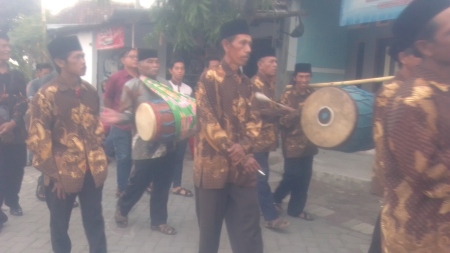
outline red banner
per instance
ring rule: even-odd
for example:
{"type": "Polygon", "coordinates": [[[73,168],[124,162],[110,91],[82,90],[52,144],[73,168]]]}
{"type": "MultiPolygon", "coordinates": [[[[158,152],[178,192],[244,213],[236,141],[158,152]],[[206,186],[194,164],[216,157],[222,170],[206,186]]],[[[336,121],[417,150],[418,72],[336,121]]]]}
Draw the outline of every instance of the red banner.
{"type": "Polygon", "coordinates": [[[124,47],[124,28],[122,27],[113,27],[115,28],[110,28],[102,30],[97,33],[96,40],[96,46],[97,50],[115,49],[124,47]]]}

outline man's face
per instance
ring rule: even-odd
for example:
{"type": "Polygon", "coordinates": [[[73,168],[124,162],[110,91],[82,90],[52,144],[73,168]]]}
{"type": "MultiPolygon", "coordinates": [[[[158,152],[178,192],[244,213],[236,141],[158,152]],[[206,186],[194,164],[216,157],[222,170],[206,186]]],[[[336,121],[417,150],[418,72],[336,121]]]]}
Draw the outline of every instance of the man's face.
{"type": "Polygon", "coordinates": [[[432,22],[434,22],[436,29],[435,35],[433,41],[420,41],[416,43],[424,57],[430,58],[439,64],[444,65],[450,67],[450,12],[450,8],[448,8],[442,12],[435,17],[432,22]]]}
{"type": "Polygon", "coordinates": [[[85,54],[81,51],[75,51],[70,53],[66,60],[56,59],[56,64],[61,68],[61,72],[63,72],[78,76],[84,76],[86,72],[86,67],[85,54]]]}
{"type": "Polygon", "coordinates": [[[11,56],[11,47],[9,41],[2,39],[0,39],[0,61],[5,62],[9,61],[9,60],[11,56]]]}
{"type": "Polygon", "coordinates": [[[152,77],[152,78],[156,77],[159,73],[160,65],[159,59],[157,58],[149,58],[139,62],[139,72],[143,75],[147,77],[152,77]]]}
{"type": "Polygon", "coordinates": [[[250,57],[252,43],[252,39],[250,35],[245,35],[239,34],[241,35],[236,35],[234,39],[231,42],[227,40],[224,40],[223,45],[225,52],[225,53],[229,58],[230,59],[232,64],[235,64],[239,66],[244,66],[248,61],[250,57]]]}
{"type": "Polygon", "coordinates": [[[209,63],[208,68],[215,68],[219,66],[220,64],[221,63],[217,60],[210,60],[209,63]]]}
{"type": "Polygon", "coordinates": [[[277,72],[277,58],[275,57],[269,56],[271,57],[265,57],[260,59],[258,63],[258,67],[260,72],[265,75],[271,77],[272,77],[276,76],[277,72]]]}
{"type": "Polygon", "coordinates": [[[300,89],[306,89],[310,83],[311,77],[311,73],[308,73],[300,72],[298,73],[297,73],[294,79],[295,79],[296,86],[300,89]]]}
{"type": "Polygon", "coordinates": [[[52,70],[48,68],[45,68],[41,69],[38,73],[37,78],[41,78],[47,75],[52,72],[52,70]]]}
{"type": "Polygon", "coordinates": [[[185,73],[185,67],[183,62],[176,62],[170,70],[169,68],[170,75],[171,73],[172,78],[178,81],[182,81],[184,77],[185,73]]]}
{"type": "Polygon", "coordinates": [[[130,69],[137,69],[138,67],[138,54],[137,50],[130,50],[121,60],[121,61],[124,67],[130,69]]]}

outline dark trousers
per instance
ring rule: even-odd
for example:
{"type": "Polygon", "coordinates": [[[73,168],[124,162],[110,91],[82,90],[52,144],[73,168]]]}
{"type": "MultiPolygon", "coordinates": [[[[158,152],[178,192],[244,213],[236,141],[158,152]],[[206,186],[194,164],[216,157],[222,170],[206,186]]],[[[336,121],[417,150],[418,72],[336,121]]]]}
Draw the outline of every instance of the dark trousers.
{"type": "Polygon", "coordinates": [[[107,138],[111,138],[114,148],[114,152],[116,160],[117,166],[117,182],[119,192],[124,192],[127,186],[132,166],[132,135],[131,130],[125,130],[112,126],[109,134],[107,138]]]}
{"type": "Polygon", "coordinates": [[[196,187],[196,210],[199,224],[200,236],[199,253],[217,253],[218,251],[223,221],[225,220],[232,249],[233,253],[263,253],[263,247],[260,223],[260,212],[257,197],[257,193],[255,188],[245,188],[237,186],[233,184],[228,184],[224,189],[203,189],[196,187]]]}
{"type": "Polygon", "coordinates": [[[66,195],[66,199],[58,199],[56,192],[52,192],[53,186],[52,182],[46,189],[46,199],[47,205],[50,211],[50,223],[52,248],[55,253],[67,253],[71,252],[71,242],[68,233],[69,224],[75,198],[78,196],[79,199],[83,225],[89,245],[89,253],[106,253],[107,249],[104,220],[102,213],[102,194],[103,186],[96,188],[92,174],[88,171],[85,176],[83,187],[80,193],[66,195]]]}
{"type": "Polygon", "coordinates": [[[181,185],[183,169],[184,158],[188,143],[188,139],[187,139],[177,143],[176,149],[176,153],[174,166],[173,179],[173,183],[172,187],[175,188],[180,187],[181,185]]]}
{"type": "Polygon", "coordinates": [[[306,204],[308,190],[312,175],[312,169],[314,157],[309,155],[308,157],[294,158],[285,158],[284,165],[284,173],[283,178],[279,185],[274,194],[274,201],[277,203],[281,203],[284,198],[290,193],[291,197],[289,202],[287,212],[289,216],[297,217],[303,212],[306,204]]]}
{"type": "Polygon", "coordinates": [[[19,206],[19,194],[24,174],[24,168],[26,164],[27,154],[26,144],[7,144],[0,142],[0,208],[3,204],[3,201],[8,207],[15,208],[19,206]]]}
{"type": "Polygon", "coordinates": [[[143,160],[135,160],[135,165],[130,178],[129,183],[122,197],[120,198],[118,203],[121,214],[127,216],[133,207],[140,199],[151,181],[153,184],[150,199],[150,212],[151,226],[158,226],[163,224],[167,224],[168,215],[167,208],[169,193],[173,175],[175,152],[173,151],[168,153],[164,156],[159,158],[143,160]]]}
{"type": "Polygon", "coordinates": [[[254,157],[261,167],[262,171],[264,172],[265,176],[258,173],[257,190],[258,195],[258,199],[261,211],[266,221],[271,221],[276,220],[279,216],[274,204],[273,195],[269,183],[268,184],[270,170],[269,165],[269,152],[263,152],[261,153],[254,153],[254,157]]]}
{"type": "Polygon", "coordinates": [[[382,248],[381,237],[381,214],[379,214],[375,225],[372,237],[372,240],[368,253],[382,253],[381,246],[382,248]]]}

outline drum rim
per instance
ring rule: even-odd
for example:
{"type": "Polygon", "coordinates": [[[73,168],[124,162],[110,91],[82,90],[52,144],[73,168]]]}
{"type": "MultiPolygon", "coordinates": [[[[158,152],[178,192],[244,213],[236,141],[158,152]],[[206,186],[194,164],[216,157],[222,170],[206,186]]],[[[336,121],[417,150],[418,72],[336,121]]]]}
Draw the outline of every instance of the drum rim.
{"type": "MultiPolygon", "coordinates": [[[[342,142],[338,144],[324,147],[323,145],[319,145],[314,142],[310,139],[308,137],[308,140],[312,142],[315,145],[321,148],[326,149],[334,149],[338,148],[344,144],[352,135],[353,131],[352,131],[351,130],[347,136],[346,135],[345,141],[342,142]]],[[[357,105],[351,96],[344,90],[337,87],[325,87],[327,88],[322,88],[319,90],[326,89],[332,89],[342,91],[344,91],[345,95],[348,97],[352,104],[356,114],[358,115],[359,113],[359,109],[357,105]]],[[[302,129],[302,131],[306,136],[305,132],[304,123],[304,117],[302,116],[300,120],[300,124],[302,129]]],[[[311,95],[305,102],[304,107],[303,105],[302,111],[309,104],[308,101],[311,101],[311,97],[315,92],[311,94],[311,95]]],[[[353,122],[352,127],[353,130],[356,128],[357,124],[357,119],[353,122]]],[[[326,106],[323,106],[319,108],[322,108],[326,106]]]]}
{"type": "MultiPolygon", "coordinates": [[[[143,102],[137,107],[136,112],[136,116],[135,121],[139,120],[138,119],[138,112],[139,112],[141,107],[147,107],[147,106],[152,109],[148,111],[150,111],[152,113],[155,120],[157,123],[156,113],[155,115],[154,109],[151,102],[143,102]]],[[[147,141],[151,141],[156,135],[157,130],[157,126],[155,126],[153,130],[151,136],[150,134],[149,138],[144,138],[142,135],[142,131],[139,130],[142,129],[138,126],[141,125],[136,122],[136,129],[138,134],[142,140],[147,141]]]]}

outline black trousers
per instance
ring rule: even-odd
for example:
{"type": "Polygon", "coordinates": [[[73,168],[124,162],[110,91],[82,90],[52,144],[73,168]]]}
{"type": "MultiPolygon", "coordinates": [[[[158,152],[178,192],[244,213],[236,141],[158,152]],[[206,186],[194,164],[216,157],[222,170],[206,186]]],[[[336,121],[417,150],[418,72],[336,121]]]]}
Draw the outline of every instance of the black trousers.
{"type": "Polygon", "coordinates": [[[78,195],[79,199],[83,225],[89,245],[89,253],[106,253],[107,249],[104,220],[102,213],[102,194],[103,186],[96,188],[92,174],[88,171],[85,176],[83,187],[80,193],[66,195],[66,199],[58,199],[56,192],[52,192],[53,186],[52,182],[46,189],[46,199],[47,205],[50,211],[50,218],[51,238],[52,248],[55,253],[71,253],[71,242],[68,233],[69,224],[72,210],[75,199],[78,195]]]}
{"type": "Polygon", "coordinates": [[[381,212],[378,216],[377,221],[376,221],[372,237],[372,240],[368,253],[382,253],[381,246],[382,248],[381,237],[381,212]]]}
{"type": "Polygon", "coordinates": [[[232,249],[233,253],[263,253],[263,245],[260,224],[260,213],[256,188],[245,188],[237,186],[233,184],[228,184],[224,189],[207,189],[195,188],[196,196],[196,210],[199,224],[200,236],[199,253],[217,253],[218,251],[223,221],[225,220],[232,249]]]}
{"type": "Polygon", "coordinates": [[[306,204],[308,191],[312,175],[312,169],[314,157],[309,155],[308,157],[294,158],[285,158],[284,165],[284,170],[285,170],[282,181],[280,183],[274,194],[274,201],[277,203],[281,203],[284,198],[289,194],[291,194],[290,200],[288,204],[287,214],[291,216],[297,217],[303,212],[306,204]]]}
{"type": "Polygon", "coordinates": [[[134,163],[135,166],[130,177],[128,185],[123,195],[119,200],[118,205],[122,215],[127,216],[133,207],[140,199],[151,181],[153,183],[150,199],[150,212],[151,226],[158,226],[163,224],[167,224],[168,215],[167,206],[170,188],[171,186],[174,168],[175,152],[171,151],[163,157],[153,159],[141,160],[135,160],[134,163]]]}
{"type": "Polygon", "coordinates": [[[0,141],[0,208],[3,204],[4,201],[7,206],[14,208],[18,207],[19,203],[19,194],[24,174],[24,168],[26,164],[26,160],[27,154],[26,144],[5,144],[0,141]]]}

